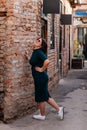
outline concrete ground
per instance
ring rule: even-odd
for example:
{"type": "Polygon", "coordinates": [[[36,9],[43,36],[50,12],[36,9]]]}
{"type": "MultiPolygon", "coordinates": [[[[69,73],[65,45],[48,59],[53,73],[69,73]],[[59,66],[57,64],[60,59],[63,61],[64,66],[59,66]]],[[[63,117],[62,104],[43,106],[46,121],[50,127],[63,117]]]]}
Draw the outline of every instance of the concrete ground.
{"type": "MultiPolygon", "coordinates": [[[[0,124],[0,130],[35,130],[87,130],[87,62],[85,62],[85,68],[83,69],[76,69],[70,70],[66,78],[60,80],[60,81],[56,88],[51,92],[51,96],[55,99],[60,106],[64,106],[65,115],[63,120],[62,121],[58,119],[56,111],[50,106],[47,103],[46,106],[46,119],[45,121],[41,121],[33,119],[32,120],[32,115],[28,115],[20,119],[18,119],[14,121],[13,122],[8,124],[4,124],[2,121],[0,124]]],[[[34,113],[38,113],[38,110],[37,112],[34,113]]]]}

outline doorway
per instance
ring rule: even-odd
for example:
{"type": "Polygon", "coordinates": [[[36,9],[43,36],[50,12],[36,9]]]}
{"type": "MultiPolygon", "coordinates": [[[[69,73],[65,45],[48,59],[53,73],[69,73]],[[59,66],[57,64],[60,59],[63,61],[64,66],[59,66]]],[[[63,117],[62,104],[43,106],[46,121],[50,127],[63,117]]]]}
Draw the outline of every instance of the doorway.
{"type": "Polygon", "coordinates": [[[59,49],[59,79],[63,78],[62,77],[62,50],[63,42],[61,41],[63,41],[62,28],[60,25],[60,36],[59,49]]]}
{"type": "Polygon", "coordinates": [[[45,39],[47,42],[47,20],[43,19],[41,19],[41,37],[45,39]]]}

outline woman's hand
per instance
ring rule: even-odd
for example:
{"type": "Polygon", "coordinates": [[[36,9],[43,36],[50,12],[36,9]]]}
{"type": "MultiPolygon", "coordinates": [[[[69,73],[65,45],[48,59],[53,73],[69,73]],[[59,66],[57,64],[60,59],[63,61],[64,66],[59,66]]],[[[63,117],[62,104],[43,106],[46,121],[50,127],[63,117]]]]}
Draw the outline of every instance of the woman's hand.
{"type": "Polygon", "coordinates": [[[43,72],[41,67],[35,67],[35,70],[39,72],[43,72]]]}
{"type": "Polygon", "coordinates": [[[29,58],[28,51],[26,51],[25,54],[26,58],[28,59],[29,58]]]}

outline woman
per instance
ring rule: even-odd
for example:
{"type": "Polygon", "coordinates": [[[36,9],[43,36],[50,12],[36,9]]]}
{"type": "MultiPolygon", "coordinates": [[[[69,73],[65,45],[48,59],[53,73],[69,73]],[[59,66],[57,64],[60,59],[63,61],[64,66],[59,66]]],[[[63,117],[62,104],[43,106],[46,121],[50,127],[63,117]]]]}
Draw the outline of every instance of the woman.
{"type": "Polygon", "coordinates": [[[32,75],[34,79],[35,91],[35,100],[38,104],[39,105],[40,113],[39,115],[34,115],[33,118],[41,120],[45,120],[46,116],[45,115],[45,102],[49,103],[51,106],[55,108],[58,113],[58,117],[60,117],[60,119],[63,119],[64,115],[63,114],[63,107],[59,107],[57,103],[52,99],[48,91],[48,77],[47,72],[46,70],[49,64],[49,60],[48,60],[46,55],[47,49],[47,44],[45,40],[41,38],[38,38],[32,46],[33,50],[32,57],[31,55],[30,61],[29,61],[32,67],[31,66],[32,71],[32,75]]]}

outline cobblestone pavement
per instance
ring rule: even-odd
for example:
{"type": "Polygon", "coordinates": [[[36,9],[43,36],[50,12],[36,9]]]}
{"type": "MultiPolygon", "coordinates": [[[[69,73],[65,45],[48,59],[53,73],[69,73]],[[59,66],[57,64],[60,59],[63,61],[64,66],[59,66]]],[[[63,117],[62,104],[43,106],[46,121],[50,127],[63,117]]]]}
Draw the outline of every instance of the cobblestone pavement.
{"type": "MultiPolygon", "coordinates": [[[[86,64],[84,69],[82,69],[70,70],[66,78],[60,80],[59,84],[57,86],[51,93],[52,97],[59,103],[57,104],[64,106],[65,115],[63,120],[62,121],[58,119],[56,111],[50,106],[47,103],[46,106],[46,119],[45,121],[41,121],[33,119],[32,120],[32,115],[28,115],[22,118],[12,122],[13,123],[5,124],[1,122],[0,125],[0,130],[36,130],[34,129],[43,130],[79,130],[86,130],[87,128],[87,64],[86,64]]],[[[34,113],[38,113],[38,110],[37,112],[34,113]]]]}

